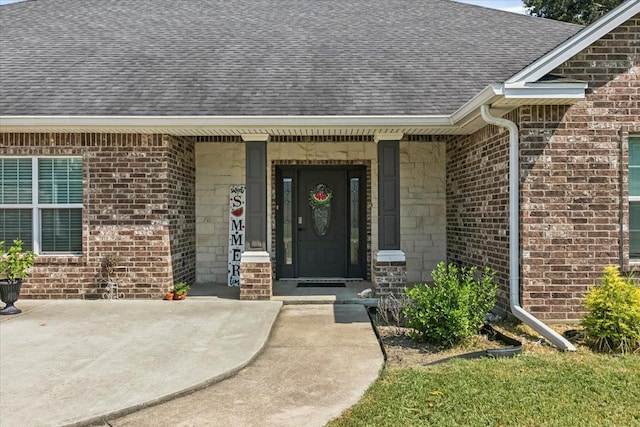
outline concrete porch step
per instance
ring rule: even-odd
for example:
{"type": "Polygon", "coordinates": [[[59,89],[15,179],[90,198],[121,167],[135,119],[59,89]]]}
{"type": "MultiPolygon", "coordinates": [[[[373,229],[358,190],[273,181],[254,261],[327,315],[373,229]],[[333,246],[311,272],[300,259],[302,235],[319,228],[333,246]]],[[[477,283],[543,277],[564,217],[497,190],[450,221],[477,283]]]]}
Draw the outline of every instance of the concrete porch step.
{"type": "MultiPolygon", "coordinates": [[[[282,301],[284,305],[303,304],[356,304],[368,306],[373,306],[377,305],[377,298],[361,298],[357,295],[366,289],[370,289],[372,285],[370,282],[339,279],[327,279],[328,282],[341,282],[346,285],[343,287],[327,287],[323,286],[313,287],[297,287],[298,281],[290,280],[276,281],[273,286],[273,295],[272,300],[282,301]]],[[[322,283],[321,279],[312,281],[322,283]]],[[[304,280],[299,281],[304,283],[304,280]]]]}
{"type": "MultiPolygon", "coordinates": [[[[340,281],[345,283],[345,287],[297,287],[298,281],[291,280],[275,281],[273,285],[273,295],[271,299],[275,301],[280,301],[285,305],[308,304],[355,304],[367,306],[377,306],[377,298],[361,298],[357,295],[364,290],[372,287],[371,282],[333,279],[330,281],[340,281]]],[[[204,283],[194,285],[189,292],[189,297],[204,298],[239,299],[239,287],[229,287],[224,284],[204,283]]]]}

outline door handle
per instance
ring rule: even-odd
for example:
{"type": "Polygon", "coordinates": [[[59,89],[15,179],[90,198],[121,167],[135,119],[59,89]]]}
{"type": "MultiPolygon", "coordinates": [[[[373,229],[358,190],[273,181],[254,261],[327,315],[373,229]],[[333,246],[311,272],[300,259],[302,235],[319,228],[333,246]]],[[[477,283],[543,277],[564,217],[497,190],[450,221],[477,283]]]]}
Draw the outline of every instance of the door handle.
{"type": "Polygon", "coordinates": [[[303,227],[298,227],[298,231],[303,231],[306,229],[303,227]]]}

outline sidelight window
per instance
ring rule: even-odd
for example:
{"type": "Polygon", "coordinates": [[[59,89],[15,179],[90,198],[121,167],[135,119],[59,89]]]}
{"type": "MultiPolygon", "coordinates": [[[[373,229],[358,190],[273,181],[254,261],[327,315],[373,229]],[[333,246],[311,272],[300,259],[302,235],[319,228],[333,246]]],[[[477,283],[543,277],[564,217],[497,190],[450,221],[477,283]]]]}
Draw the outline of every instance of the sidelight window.
{"type": "Polygon", "coordinates": [[[360,178],[350,178],[350,207],[349,211],[350,213],[350,264],[359,264],[360,238],[360,209],[359,205],[360,195],[360,190],[359,186],[360,182],[360,178]]]}
{"type": "Polygon", "coordinates": [[[283,178],[282,183],[282,190],[283,230],[284,261],[284,265],[293,265],[293,230],[294,224],[293,219],[292,186],[293,178],[283,178]]]}
{"type": "Polygon", "coordinates": [[[629,223],[630,257],[640,259],[640,137],[631,137],[629,143],[629,223]]]}

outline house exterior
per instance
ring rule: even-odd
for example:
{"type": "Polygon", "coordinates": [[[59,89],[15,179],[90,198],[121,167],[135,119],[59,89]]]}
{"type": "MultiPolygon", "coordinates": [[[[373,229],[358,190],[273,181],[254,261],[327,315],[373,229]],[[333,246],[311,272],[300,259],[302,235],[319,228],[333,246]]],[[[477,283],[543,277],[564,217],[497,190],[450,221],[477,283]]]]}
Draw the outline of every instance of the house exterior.
{"type": "Polygon", "coordinates": [[[614,264],[628,272],[640,259],[640,1],[629,0],[588,28],[441,0],[348,2],[326,1],[126,1],[118,2],[54,0],[0,6],[0,241],[20,238],[39,254],[31,278],[23,285],[22,298],[93,298],[103,293],[101,259],[112,252],[122,257],[127,279],[120,290],[132,298],[156,298],[175,282],[227,283],[229,266],[230,188],[245,185],[246,197],[243,207],[244,252],[239,255],[241,299],[269,299],[273,281],[284,278],[351,278],[371,281],[377,293],[396,292],[407,284],[427,281],[438,261],[492,267],[498,274],[500,307],[508,311],[515,281],[523,308],[544,321],[580,319],[584,292],[597,282],[605,265],[614,264]]]}

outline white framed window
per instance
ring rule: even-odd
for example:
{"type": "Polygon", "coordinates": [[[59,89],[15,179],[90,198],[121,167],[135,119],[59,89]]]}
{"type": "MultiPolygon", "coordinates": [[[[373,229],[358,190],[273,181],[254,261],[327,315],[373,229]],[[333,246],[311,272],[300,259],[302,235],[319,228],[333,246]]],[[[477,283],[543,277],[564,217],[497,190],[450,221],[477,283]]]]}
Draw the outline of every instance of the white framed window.
{"type": "Polygon", "coordinates": [[[33,250],[39,254],[82,254],[82,157],[0,157],[0,241],[5,241],[5,246],[9,246],[14,239],[22,239],[25,249],[33,250]]]}
{"type": "Polygon", "coordinates": [[[629,236],[630,258],[636,260],[640,260],[640,136],[633,136],[629,138],[629,236]]]}

